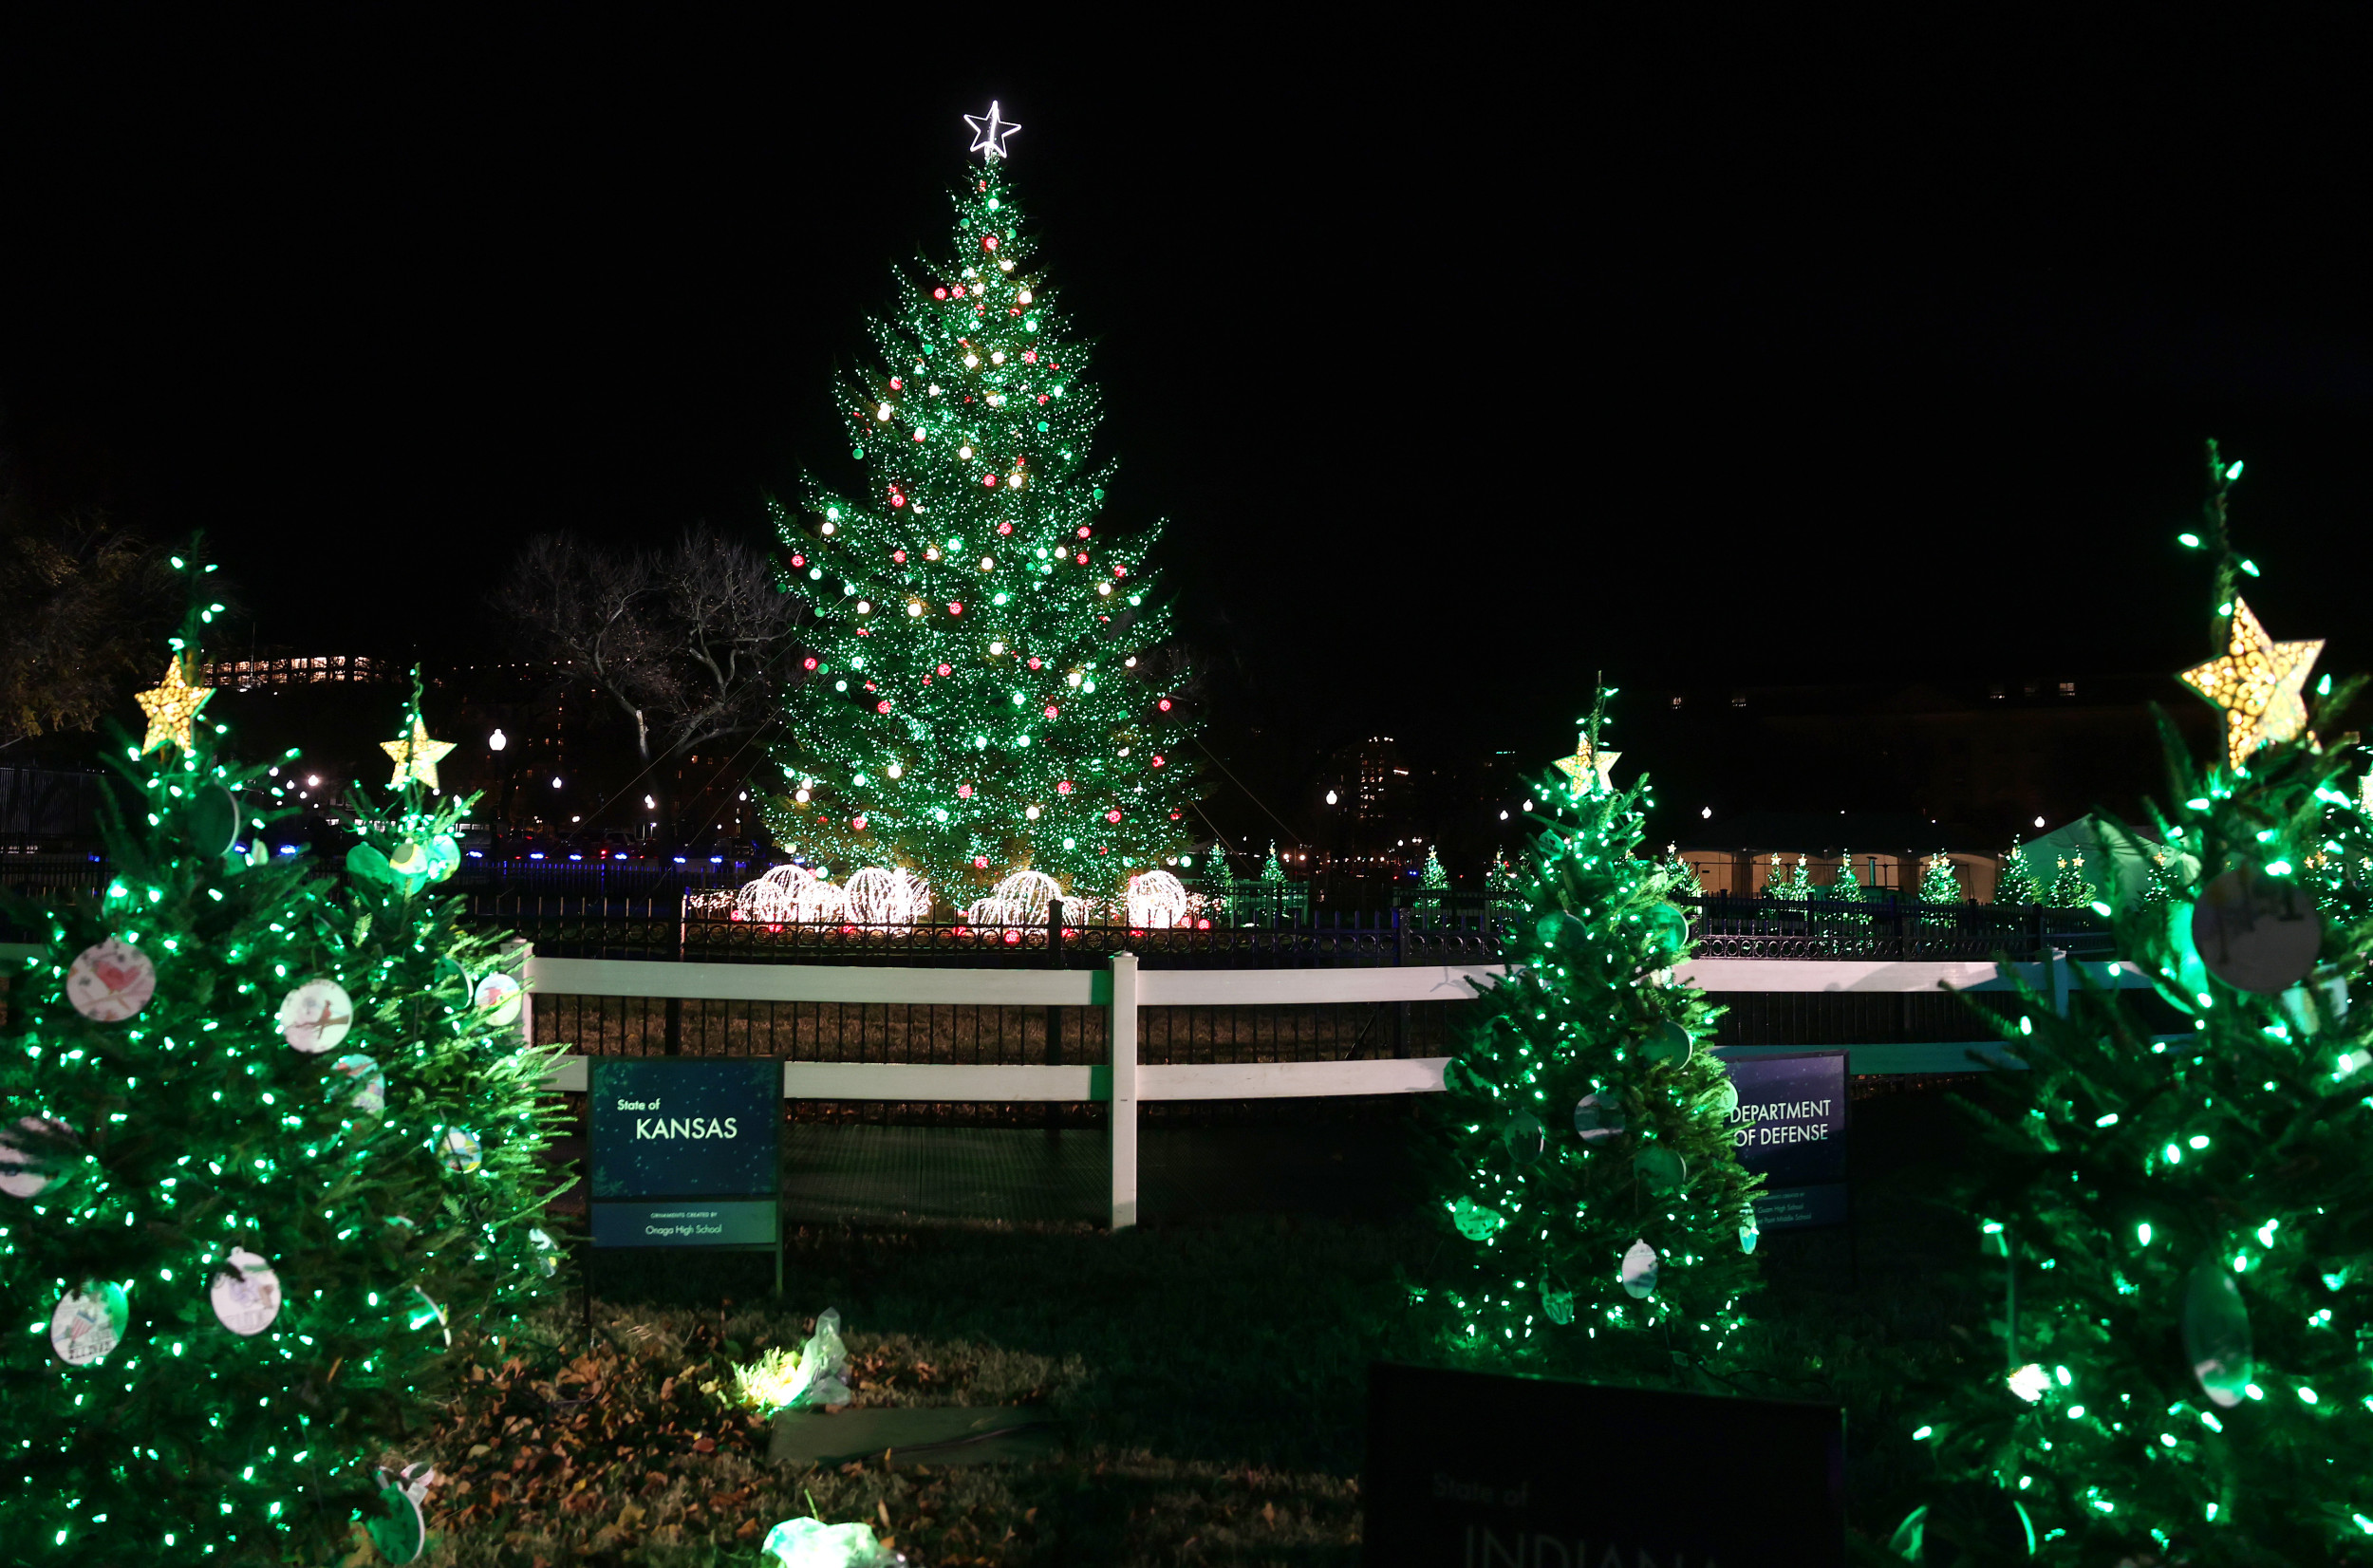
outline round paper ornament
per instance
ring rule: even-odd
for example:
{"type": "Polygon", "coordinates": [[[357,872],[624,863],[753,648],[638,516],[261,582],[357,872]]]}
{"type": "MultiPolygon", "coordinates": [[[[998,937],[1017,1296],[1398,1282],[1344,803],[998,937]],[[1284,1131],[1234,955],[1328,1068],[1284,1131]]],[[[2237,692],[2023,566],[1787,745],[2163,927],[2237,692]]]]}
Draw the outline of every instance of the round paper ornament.
{"type": "Polygon", "coordinates": [[[1546,1149],[1546,1128],[1539,1119],[1528,1111],[1517,1111],[1503,1129],[1502,1139],[1510,1153],[1520,1164],[1530,1164],[1538,1160],[1546,1149]]]}
{"type": "Polygon", "coordinates": [[[332,1080],[333,1092],[343,1088],[347,1093],[351,1109],[360,1114],[383,1115],[385,1106],[386,1079],[373,1058],[366,1055],[351,1054],[338,1058],[329,1065],[346,1081],[342,1084],[332,1080]]]}
{"type": "Polygon", "coordinates": [[[1760,1237],[1759,1228],[1751,1223],[1742,1224],[1739,1228],[1739,1238],[1743,1252],[1751,1254],[1755,1249],[1760,1237]]]}
{"type": "Polygon", "coordinates": [[[1642,1240],[1635,1241],[1623,1256],[1619,1272],[1619,1279],[1626,1292],[1635,1299],[1642,1299],[1654,1293],[1657,1280],[1659,1259],[1655,1250],[1642,1240]]]}
{"type": "Polygon", "coordinates": [[[426,1528],[420,1505],[403,1487],[386,1479],[383,1472],[379,1501],[382,1512],[365,1521],[365,1530],[380,1553],[393,1564],[406,1564],[417,1560],[425,1549],[426,1528]]]}
{"type": "Polygon", "coordinates": [[[413,1292],[415,1304],[408,1309],[407,1321],[411,1330],[418,1331],[434,1324],[442,1329],[445,1343],[450,1346],[453,1341],[446,1310],[416,1286],[413,1292]]]}
{"type": "Polygon", "coordinates": [[[558,1273],[557,1244],[551,1236],[539,1227],[529,1230],[529,1239],[535,1251],[535,1260],[546,1278],[552,1278],[558,1273]]]}
{"type": "Polygon", "coordinates": [[[216,1272],[210,1289],[210,1300],[217,1319],[234,1334],[250,1337],[269,1327],[281,1308],[282,1295],[279,1279],[262,1257],[236,1247],[230,1253],[230,1267],[216,1272]]]}
{"type": "Polygon", "coordinates": [[[1647,920],[1649,943],[1656,962],[1661,963],[1682,949],[1689,938],[1689,921],[1681,910],[1668,903],[1659,902],[1649,909],[1647,920]]]}
{"type": "Polygon", "coordinates": [[[89,1366],[102,1360],[117,1346],[128,1322],[128,1302],[120,1285],[105,1281],[90,1289],[66,1293],[53,1313],[50,1327],[50,1341],[59,1358],[71,1366],[89,1366]]]}
{"type": "MultiPolygon", "coordinates": [[[[36,1168],[37,1153],[13,1142],[6,1132],[0,1132],[0,1192],[20,1199],[30,1199],[46,1189],[53,1178],[51,1172],[36,1168]]],[[[32,1117],[20,1118],[18,1127],[28,1131],[71,1137],[74,1130],[63,1122],[32,1117]]]]}
{"type": "Polygon", "coordinates": [[[239,812],[236,799],[228,789],[218,784],[206,784],[198,787],[189,808],[188,819],[191,843],[200,854],[216,855],[227,853],[234,845],[237,835],[239,812]]]}
{"type": "Polygon", "coordinates": [[[1543,1311],[1552,1322],[1561,1325],[1570,1323],[1574,1316],[1574,1293],[1552,1275],[1544,1274],[1541,1282],[1540,1291],[1543,1311]]]}
{"type": "Polygon", "coordinates": [[[516,979],[507,973],[495,972],[482,977],[475,987],[474,998],[476,1007],[487,1011],[487,1022],[495,1027],[508,1027],[518,1020],[522,1008],[522,988],[516,979]]]}
{"type": "Polygon", "coordinates": [[[428,880],[430,864],[426,848],[417,841],[408,839],[399,843],[387,854],[387,864],[392,874],[399,879],[416,886],[428,880]]]}
{"type": "Polygon", "coordinates": [[[2225,871],[2206,884],[2191,914],[2191,936],[2202,962],[2216,979],[2236,989],[2266,995],[2277,994],[2302,980],[2313,966],[2322,939],[2322,922],[2310,896],[2295,882],[2244,868],[2225,871]]]}
{"type": "Polygon", "coordinates": [[[302,1054],[314,1055],[335,1048],[346,1037],[353,1022],[353,1009],[350,997],[334,980],[317,979],[304,982],[285,995],[280,1003],[277,1016],[279,1030],[288,1045],[302,1054]]]}
{"type": "Polygon", "coordinates": [[[460,852],[455,840],[448,834],[437,834],[429,839],[426,846],[429,881],[441,882],[449,878],[458,868],[460,852]]]}
{"type": "Polygon", "coordinates": [[[1640,1181],[1653,1193],[1663,1195],[1679,1190],[1686,1179],[1686,1161],[1675,1151],[1660,1145],[1647,1147],[1635,1156],[1635,1170],[1640,1181]]]}
{"type": "Polygon", "coordinates": [[[385,855],[367,844],[358,843],[349,849],[346,859],[348,873],[365,880],[383,884],[395,881],[395,875],[385,855]]]}
{"type": "Polygon", "coordinates": [[[1597,1142],[1623,1133],[1626,1124],[1620,1098],[1611,1089],[1585,1095],[1575,1106],[1573,1116],[1576,1131],[1587,1142],[1597,1142]]]}
{"type": "Polygon", "coordinates": [[[123,1021],[142,1011],[153,996],[157,979],[154,963],[145,954],[113,936],[80,952],[69,967],[65,987],[69,1001],[81,1015],[102,1023],[123,1021]]]}
{"type": "Polygon", "coordinates": [[[1715,1113],[1727,1119],[1737,1111],[1739,1097],[1735,1084],[1727,1074],[1710,1094],[1710,1105],[1715,1113]]]}
{"type": "Polygon", "coordinates": [[[2204,1392],[2217,1406],[2230,1409],[2241,1404],[2252,1376],[2252,1343],[2246,1307],[2233,1274],[2218,1258],[2201,1261],[2187,1279],[2182,1323],[2184,1352],[2204,1392]]]}
{"type": "Polygon", "coordinates": [[[1668,1062],[1677,1064],[1688,1060],[1693,1049],[1693,1041],[1688,1031],[1677,1023],[1667,1021],[1657,1026],[1649,1036],[1643,1046],[1644,1054],[1651,1062],[1668,1062]]]}
{"type": "Polygon", "coordinates": [[[479,1139],[466,1129],[453,1128],[447,1129],[438,1143],[440,1154],[448,1169],[460,1174],[476,1172],[481,1167],[482,1148],[479,1139]]]}
{"type": "Polygon", "coordinates": [[[1505,1219],[1495,1210],[1479,1205],[1463,1196],[1456,1200],[1452,1207],[1454,1224],[1461,1234],[1474,1241],[1485,1241],[1505,1223],[1505,1219]]]}

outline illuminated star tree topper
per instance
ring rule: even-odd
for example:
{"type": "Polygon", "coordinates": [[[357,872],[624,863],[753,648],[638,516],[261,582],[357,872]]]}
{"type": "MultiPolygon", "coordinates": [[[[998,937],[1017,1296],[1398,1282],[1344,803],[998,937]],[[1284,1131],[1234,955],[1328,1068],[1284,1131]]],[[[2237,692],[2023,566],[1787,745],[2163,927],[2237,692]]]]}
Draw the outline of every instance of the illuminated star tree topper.
{"type": "Polygon", "coordinates": [[[2228,649],[2223,656],[2183,671],[2179,678],[2225,714],[2229,762],[2236,770],[2244,769],[2251,755],[2270,743],[2295,739],[2306,730],[2308,719],[2303,687],[2325,641],[2277,642],[2270,637],[2248,606],[2236,596],[2233,599],[2228,649]]]}
{"type": "Polygon", "coordinates": [[[186,673],[187,654],[176,652],[159,686],[137,694],[136,700],[148,721],[140,755],[144,756],[169,744],[178,747],[185,756],[193,752],[193,727],[197,715],[215,693],[212,687],[195,687],[189,682],[186,673]]]}
{"type": "Polygon", "coordinates": [[[455,748],[455,744],[430,738],[417,708],[411,716],[411,728],[408,736],[380,744],[395,764],[390,788],[399,788],[415,779],[435,793],[440,789],[437,768],[438,763],[455,748]]]}
{"type": "Polygon", "coordinates": [[[982,153],[990,159],[1010,156],[1004,140],[1022,128],[1018,122],[1002,121],[998,103],[993,101],[987,117],[967,115],[962,118],[976,135],[969,150],[982,153]]]}

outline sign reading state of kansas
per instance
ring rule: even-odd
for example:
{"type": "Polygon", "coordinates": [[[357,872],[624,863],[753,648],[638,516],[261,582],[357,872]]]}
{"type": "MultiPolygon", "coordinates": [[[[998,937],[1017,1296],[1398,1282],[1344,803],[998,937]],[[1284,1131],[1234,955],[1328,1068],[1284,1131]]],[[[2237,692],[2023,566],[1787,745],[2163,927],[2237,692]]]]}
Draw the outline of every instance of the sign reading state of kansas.
{"type": "Polygon", "coordinates": [[[639,1247],[693,1245],[772,1246],[775,1241],[782,1084],[780,1064],[772,1059],[595,1058],[589,1065],[592,1241],[597,1247],[639,1247]]]}

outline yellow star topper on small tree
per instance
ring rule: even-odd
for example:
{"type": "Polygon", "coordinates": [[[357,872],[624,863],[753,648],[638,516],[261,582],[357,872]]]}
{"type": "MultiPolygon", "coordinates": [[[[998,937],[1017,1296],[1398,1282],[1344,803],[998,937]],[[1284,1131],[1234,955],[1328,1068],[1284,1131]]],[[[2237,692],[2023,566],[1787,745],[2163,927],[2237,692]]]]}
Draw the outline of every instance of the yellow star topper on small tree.
{"type": "Polygon", "coordinates": [[[147,728],[141,750],[142,756],[168,744],[179,747],[185,756],[194,750],[193,729],[196,716],[215,693],[213,687],[193,687],[187,679],[184,654],[175,654],[159,686],[137,694],[136,700],[147,719],[147,728]]]}
{"type": "Polygon", "coordinates": [[[2302,693],[2310,669],[2325,644],[2324,640],[2280,644],[2270,638],[2247,605],[2235,596],[2231,622],[2229,650],[2223,657],[2181,672],[2179,678],[2224,712],[2229,760],[2236,771],[2243,769],[2249,756],[2263,745],[2295,739],[2307,730],[2308,713],[2302,693]]]}
{"type": "Polygon", "coordinates": [[[390,787],[400,788],[416,779],[435,793],[440,790],[437,763],[454,749],[456,744],[430,739],[421,718],[414,711],[409,737],[380,744],[396,764],[390,787]]]}
{"type": "Polygon", "coordinates": [[[1612,792],[1611,770],[1622,753],[1600,748],[1597,743],[1599,731],[1605,721],[1605,706],[1615,691],[1604,687],[1602,674],[1592,714],[1582,720],[1576,752],[1572,756],[1555,760],[1553,765],[1568,776],[1570,787],[1579,793],[1589,788],[1589,779],[1595,775],[1599,787],[1612,792]]]}

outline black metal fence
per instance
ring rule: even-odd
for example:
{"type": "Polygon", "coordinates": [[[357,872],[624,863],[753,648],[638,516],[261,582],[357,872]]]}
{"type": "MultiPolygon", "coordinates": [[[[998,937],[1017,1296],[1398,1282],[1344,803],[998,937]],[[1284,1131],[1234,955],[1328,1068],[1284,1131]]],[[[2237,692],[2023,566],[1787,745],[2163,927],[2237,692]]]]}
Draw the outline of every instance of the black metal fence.
{"type": "Polygon", "coordinates": [[[1713,895],[1678,902],[1691,912],[1696,958],[1728,958],[1913,961],[1988,960],[2000,956],[2034,961],[2052,949],[2085,958],[2114,957],[2107,921],[2088,910],[1962,903],[1794,901],[1713,895]]]}

